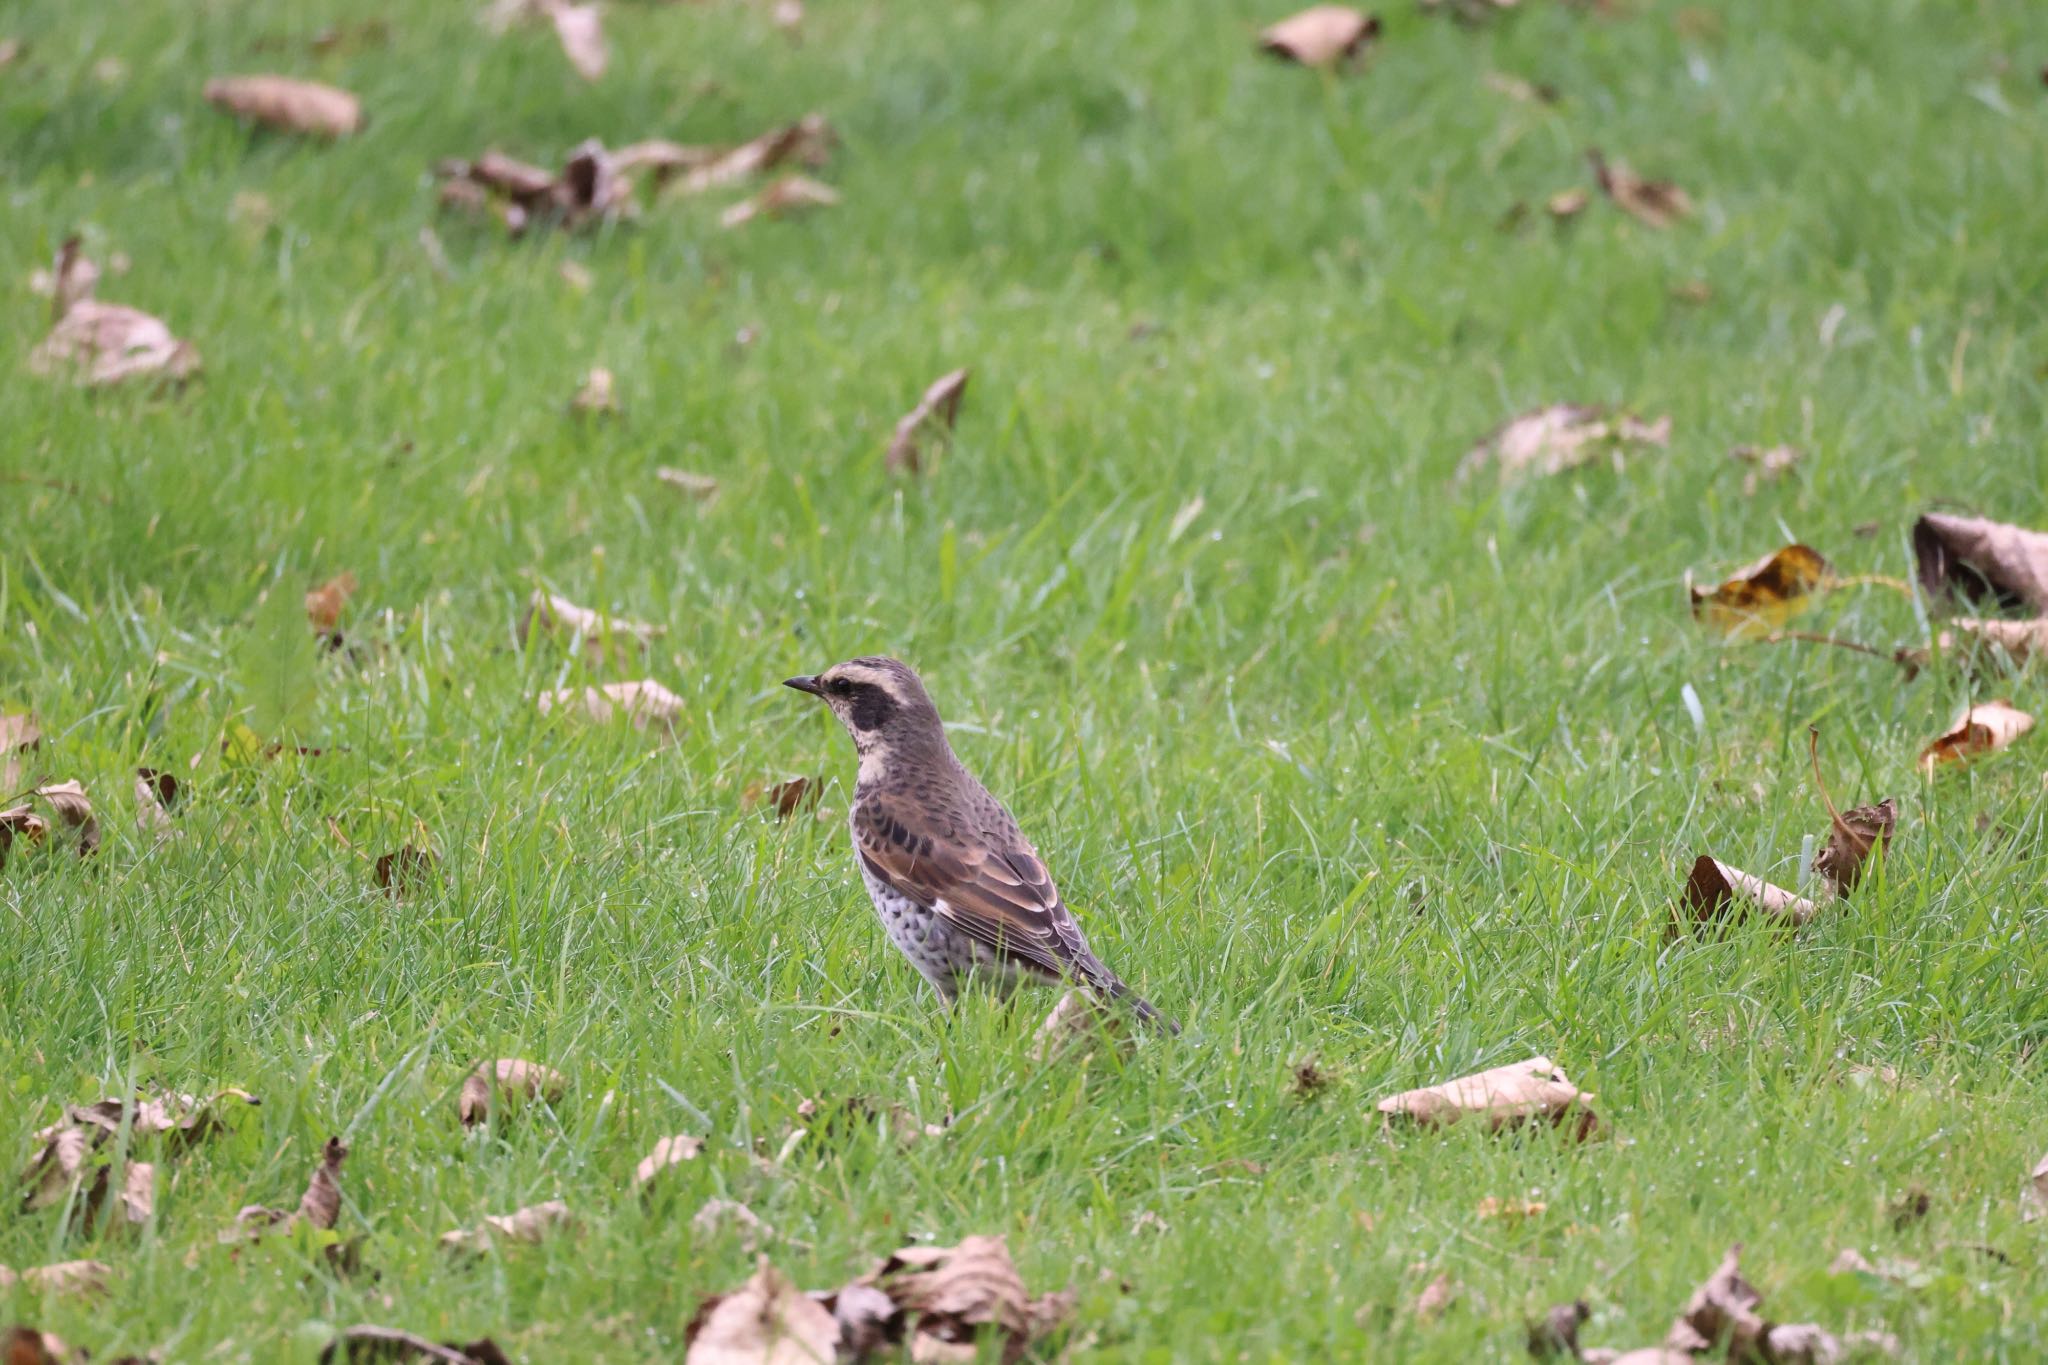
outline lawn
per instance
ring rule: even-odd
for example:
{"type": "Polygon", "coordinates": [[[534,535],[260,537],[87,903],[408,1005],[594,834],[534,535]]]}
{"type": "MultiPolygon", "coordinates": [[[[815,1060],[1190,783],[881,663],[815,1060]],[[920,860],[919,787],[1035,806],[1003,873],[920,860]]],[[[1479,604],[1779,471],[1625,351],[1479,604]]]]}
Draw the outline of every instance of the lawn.
{"type": "MultiPolygon", "coordinates": [[[[610,5],[611,70],[586,83],[541,22],[494,37],[468,3],[25,0],[0,12],[23,52],[0,73],[0,709],[41,720],[22,780],[82,781],[105,831],[93,858],[18,843],[0,875],[0,1160],[11,1179],[64,1104],[154,1087],[258,1094],[218,1136],[159,1162],[154,1214],[135,1228],[0,1203],[0,1265],[97,1258],[114,1271],[103,1300],[0,1288],[0,1323],[32,1322],[106,1357],[307,1362],[347,1322],[497,1341],[514,1360],[679,1361],[696,1306],[755,1267],[740,1228],[695,1221],[708,1200],[740,1200],[775,1232],[760,1249],[802,1286],[834,1287],[905,1243],[1004,1234],[1032,1291],[1073,1288],[1075,1315],[1035,1355],[1124,1361],[1508,1360],[1552,1303],[1586,1300],[1585,1345],[1650,1345],[1732,1242],[1775,1318],[1894,1333],[1909,1360],[2040,1360],[2048,1350],[2044,1226],[2022,1224],[2019,1193],[2048,1139],[2043,736],[1929,781],[1915,758],[1973,696],[2048,705],[2038,674],[1986,679],[1810,645],[1729,642],[1690,618],[1683,586],[1802,540],[1846,574],[1912,578],[1911,523],[1930,506],[2047,525],[2048,34],[2029,0],[1575,5],[1535,0],[1476,27],[1395,3],[1362,71],[1328,75],[1260,55],[1253,37],[1285,4],[814,0],[793,35],[760,3],[610,5]],[[1032,1037],[1052,997],[966,998],[948,1017],[882,935],[849,855],[852,746],[784,677],[875,652],[922,670],[964,760],[1018,813],[1103,958],[1185,1029],[1038,1061],[1032,1037]],[[552,168],[582,139],[732,144],[815,110],[836,130],[832,208],[726,230],[719,214],[758,184],[648,201],[638,221],[524,235],[436,210],[435,162],[495,148],[552,168]],[[1838,804],[1898,798],[1898,835],[1860,889],[1801,929],[1667,938],[1685,871],[1702,852],[1788,885],[1826,813],[1806,768],[1810,724],[1838,804]],[[80,389],[28,371],[50,313],[27,279],[73,231],[105,269],[99,294],[160,316],[204,358],[183,389],[80,389]],[[1604,1135],[1386,1132],[1377,1098],[1541,1053],[1595,1095],[1604,1135]],[[1669,448],[1517,482],[1454,476],[1469,446],[1520,410],[1598,402],[1673,421],[1669,448]],[[243,127],[201,98],[212,75],[270,69],[360,94],[368,126],[333,145],[243,127]],[[338,1274],[311,1235],[219,1244],[243,1204],[291,1204],[333,1134],[349,1144],[337,1234],[360,1238],[361,1270],[338,1274]],[[538,712],[544,691],[648,676],[683,699],[672,741],[538,712]],[[518,630],[535,587],[666,629],[645,657],[611,658],[518,630]],[[1553,223],[1547,197],[1592,183],[1588,147],[1684,187],[1693,213],[1660,230],[1603,199],[1553,223]],[[560,1068],[567,1094],[466,1131],[455,1095],[476,1061],[503,1056],[560,1068]],[[953,443],[913,477],[885,467],[891,428],[933,378],[972,368],[953,443]],[[436,1247],[442,1232],[560,1197],[575,1232],[465,1260],[436,1247]],[[887,1118],[800,1129],[799,1105],[859,1099],[946,1130],[904,1144],[887,1118]],[[299,596],[348,571],[342,650],[315,652],[299,596]],[[170,837],[136,827],[136,766],[179,776],[170,837]],[[817,814],[778,819],[745,792],[792,775],[823,779],[817,814]],[[376,858],[410,843],[439,856],[402,898],[377,888],[376,858]],[[644,1199],[631,1178],[657,1137],[705,1140],[644,1199]],[[1750,493],[1731,447],[1784,443],[1804,458],[1750,493]],[[593,365],[616,374],[619,413],[574,416],[568,402],[593,365]],[[1918,1272],[1829,1275],[1844,1247],[1918,1272]],[[716,478],[709,503],[658,482],[664,465],[716,478]],[[1414,1307],[1439,1274],[1458,1292],[1438,1315],[1414,1307]],[[1488,73],[1555,89],[1532,102],[1488,73]]],[[[1878,584],[1829,592],[1799,624],[1881,648],[1924,643],[1938,605],[1878,584]]]]}

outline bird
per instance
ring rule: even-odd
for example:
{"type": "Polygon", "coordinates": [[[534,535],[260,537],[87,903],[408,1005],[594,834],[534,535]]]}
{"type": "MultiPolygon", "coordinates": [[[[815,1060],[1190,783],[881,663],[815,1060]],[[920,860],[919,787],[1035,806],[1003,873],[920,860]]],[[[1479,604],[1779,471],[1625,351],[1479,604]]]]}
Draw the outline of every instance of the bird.
{"type": "Polygon", "coordinates": [[[814,674],[786,679],[784,685],[822,699],[852,737],[860,762],[849,820],[857,866],[887,934],[949,1008],[969,977],[980,973],[1004,988],[1022,982],[1075,982],[1096,998],[1125,1001],[1144,1020],[1178,1034],[1178,1027],[1132,990],[1093,953],[1040,856],[1009,811],[958,761],[924,684],[912,668],[893,658],[864,655],[814,674]]]}

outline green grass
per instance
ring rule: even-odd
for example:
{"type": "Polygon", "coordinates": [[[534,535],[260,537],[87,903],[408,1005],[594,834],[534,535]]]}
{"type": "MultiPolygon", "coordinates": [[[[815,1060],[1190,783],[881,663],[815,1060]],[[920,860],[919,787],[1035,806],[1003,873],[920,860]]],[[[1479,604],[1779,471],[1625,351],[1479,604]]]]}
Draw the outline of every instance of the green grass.
{"type": "MultiPolygon", "coordinates": [[[[3,1205],[0,1264],[96,1256],[118,1270],[104,1305],[0,1293],[0,1321],[31,1320],[107,1354],[156,1348],[168,1360],[310,1360],[335,1323],[364,1320],[504,1343],[521,1360],[675,1361],[696,1302],[748,1273],[739,1239],[691,1230],[705,1199],[741,1198],[782,1234],[769,1251],[803,1285],[833,1285],[907,1239],[1005,1232],[1031,1286],[1079,1290],[1077,1323],[1045,1350],[1126,1361],[1512,1358],[1525,1316],[1584,1295],[1589,1345],[1647,1345],[1733,1240],[1778,1318],[1893,1330],[1913,1360],[2039,1359],[2048,1346],[2041,1229],[2020,1225],[2017,1190],[2048,1138],[2041,740],[1929,785],[1912,764],[1972,686],[1834,651],[1722,645],[1688,621],[1679,584],[1802,538],[1849,572],[1907,574],[1910,517],[1935,500],[2044,525],[2048,115],[2039,14],[2024,0],[1649,4],[1611,20],[1543,0],[1478,31],[1395,7],[1369,74],[1330,80],[1257,57],[1249,35],[1285,4],[815,4],[794,46],[755,4],[611,7],[612,74],[581,84],[541,28],[489,39],[465,4],[28,2],[3,14],[29,54],[0,76],[1,472],[75,484],[0,483],[0,705],[43,717],[36,771],[84,780],[108,826],[96,860],[16,855],[0,877],[0,1165],[13,1170],[60,1102],[147,1083],[260,1092],[232,1133],[171,1164],[147,1228],[86,1234],[3,1205]],[[923,669],[966,761],[1017,810],[1106,960],[1186,1026],[1182,1038],[1074,1065],[1028,1059],[1043,996],[940,1013],[876,925],[848,857],[851,747],[782,677],[871,651],[923,669]],[[721,232],[722,197],[662,204],[633,227],[520,241],[435,217],[428,167],[491,146],[547,162],[584,137],[734,141],[816,108],[840,131],[836,211],[721,232]],[[1782,881],[1823,814],[1803,771],[1814,720],[1838,799],[1901,798],[1893,856],[1853,902],[1790,940],[1757,928],[1675,946],[1663,934],[1686,865],[1701,851],[1782,881]],[[203,379],[180,395],[73,392],[25,373],[46,312],[25,281],[69,230],[134,264],[100,292],[160,314],[204,354],[203,379]],[[1597,1095],[1614,1141],[1383,1136],[1374,1098],[1541,1051],[1597,1095]],[[350,569],[363,584],[344,621],[355,655],[320,662],[302,736],[325,754],[234,765],[216,738],[271,673],[256,603],[350,569]],[[1556,400],[1622,403],[1676,422],[1669,454],[1508,489],[1450,482],[1467,444],[1515,410],[1556,400]],[[335,1279],[303,1244],[230,1254],[214,1236],[244,1202],[289,1203],[333,1132],[352,1143],[343,1216],[378,1278],[335,1279]],[[364,96],[369,130],[333,148],[243,131],[199,99],[209,74],[270,68],[337,81],[364,96]],[[1660,234],[1597,202],[1573,225],[1496,230],[1509,205],[1585,181],[1589,144],[1687,187],[1697,215],[1660,234]],[[597,669],[513,633],[534,582],[669,629],[646,668],[597,669]],[[647,672],[688,701],[674,745],[541,720],[539,690],[647,672]],[[545,1059],[574,1079],[560,1106],[466,1137],[452,1096],[478,1057],[545,1059]],[[922,483],[885,475],[888,427],[936,374],[974,367],[955,448],[922,483]],[[775,1158],[801,1099],[860,1094],[955,1124],[912,1149],[857,1131],[775,1158]],[[435,1251],[441,1231],[557,1195],[583,1218],[580,1236],[466,1265],[435,1251]],[[126,793],[138,762],[189,778],[175,842],[141,838],[126,793]],[[431,891],[397,903],[373,889],[368,860],[423,836],[444,858],[431,891]],[[828,775],[824,818],[781,823],[740,809],[750,781],[828,775]],[[709,1144],[651,1205],[625,1187],[655,1137],[683,1130],[709,1144]],[[1841,1246],[1924,1261],[1932,1283],[1896,1290],[1821,1274],[1841,1246]],[[1809,451],[1792,476],[1745,500],[1730,445],[1786,440],[1809,451]],[[563,408],[590,364],[618,374],[624,418],[580,425],[563,408]],[[390,45],[316,58],[299,39],[383,12],[390,45]],[[715,474],[724,495],[700,510],[654,482],[658,464],[715,474]],[[1490,69],[1558,87],[1557,107],[1517,104],[1481,84],[1490,69]],[[1465,1296],[1434,1325],[1407,1307],[1438,1270],[1465,1296]],[[1476,1216],[1486,1195],[1548,1203],[1520,1227],[1476,1216]],[[1926,1220],[1895,1232],[1885,1205],[1912,1186],[1932,1196],[1926,1220]],[[1314,1055],[1338,1082],[1302,1102],[1289,1067],[1314,1055]],[[1896,1067],[1898,1088],[1843,1083],[1851,1062],[1896,1067]],[[443,279],[417,242],[430,223],[453,267],[443,279]],[[230,220],[252,192],[275,221],[230,220]]],[[[1921,638],[1911,602],[1866,590],[1833,597],[1818,623],[1883,646],[1921,638]]],[[[2039,710],[2038,677],[1997,685],[2039,710]]]]}

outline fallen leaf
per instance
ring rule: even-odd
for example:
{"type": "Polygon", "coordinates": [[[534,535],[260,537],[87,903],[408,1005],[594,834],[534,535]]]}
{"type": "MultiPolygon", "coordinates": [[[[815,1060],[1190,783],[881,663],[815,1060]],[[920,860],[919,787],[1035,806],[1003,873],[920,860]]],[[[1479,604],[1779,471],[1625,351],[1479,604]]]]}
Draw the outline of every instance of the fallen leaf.
{"type": "Polygon", "coordinates": [[[607,724],[622,714],[635,730],[646,731],[652,726],[666,732],[673,729],[683,710],[683,699],[651,679],[545,693],[538,698],[539,712],[545,716],[559,708],[566,714],[577,714],[599,724],[607,724]]]}
{"type": "Polygon", "coordinates": [[[614,170],[623,176],[646,172],[657,190],[678,173],[685,173],[713,164],[726,154],[719,148],[680,144],[665,139],[649,139],[627,145],[614,150],[612,156],[614,170]]]}
{"type": "Polygon", "coordinates": [[[1683,892],[1681,906],[1695,925],[1716,919],[1740,920],[1752,907],[1770,919],[1789,926],[1804,925],[1817,914],[1817,906],[1811,901],[1703,854],[1696,860],[1683,892]]]}
{"type": "Polygon", "coordinates": [[[19,836],[30,844],[40,844],[46,837],[49,823],[34,812],[30,806],[24,804],[0,812],[0,866],[4,863],[11,850],[14,839],[19,836]]]}
{"type": "Polygon", "coordinates": [[[570,403],[571,412],[580,415],[612,415],[620,412],[614,376],[608,368],[592,367],[570,403]]]}
{"type": "Polygon", "coordinates": [[[587,651],[602,653],[607,641],[622,641],[645,648],[665,632],[665,627],[616,616],[581,606],[564,597],[536,588],[529,601],[528,611],[520,627],[520,638],[530,643],[537,629],[567,640],[580,640],[587,651]]]}
{"type": "MultiPolygon", "coordinates": [[[[31,794],[45,801],[50,807],[60,826],[74,835],[78,854],[82,859],[96,851],[100,842],[100,830],[90,802],[80,783],[73,781],[35,787],[31,794]]],[[[25,803],[0,813],[0,860],[4,860],[15,836],[19,835],[34,843],[43,843],[50,829],[50,822],[25,803]]]]}
{"type": "Polygon", "coordinates": [[[1315,5],[1268,27],[1259,34],[1260,46],[1268,53],[1311,67],[1328,67],[1359,54],[1381,31],[1378,19],[1345,5],[1315,5]]]}
{"type": "MultiPolygon", "coordinates": [[[[131,1100],[108,1098],[85,1105],[66,1105],[59,1120],[34,1134],[35,1150],[21,1176],[23,1210],[31,1211],[60,1204],[77,1193],[76,1205],[89,1217],[96,1213],[108,1192],[110,1168],[90,1161],[96,1152],[126,1125],[136,1138],[165,1136],[172,1153],[188,1148],[224,1126],[217,1107],[230,1097],[254,1106],[260,1101],[242,1090],[228,1089],[206,1099],[175,1092],[140,1095],[131,1100]]],[[[129,1162],[129,1186],[124,1186],[121,1196],[132,1217],[137,1209],[146,1209],[155,1174],[148,1163],[129,1162]],[[138,1165],[149,1175],[135,1175],[138,1165]]]]}
{"type": "Polygon", "coordinates": [[[500,1242],[530,1245],[537,1245],[555,1233],[572,1227],[573,1221],[566,1201],[556,1199],[501,1215],[486,1215],[479,1226],[473,1229],[457,1229],[442,1235],[438,1244],[446,1251],[479,1254],[486,1253],[500,1242]]]}
{"type": "Polygon", "coordinates": [[[275,75],[220,76],[206,83],[203,96],[213,105],[239,118],[287,131],[331,138],[347,137],[363,128],[364,119],[357,96],[332,86],[275,75]]]}
{"type": "Polygon", "coordinates": [[[737,1290],[705,1299],[685,1329],[685,1365],[817,1365],[835,1360],[840,1340],[840,1327],[831,1310],[801,1292],[763,1257],[754,1274],[737,1290]]]}
{"type": "Polygon", "coordinates": [[[659,481],[690,499],[699,502],[709,502],[717,496],[720,486],[716,478],[669,467],[661,467],[656,469],[656,476],[659,481]]]}
{"type": "Polygon", "coordinates": [[[343,610],[358,584],[353,572],[345,571],[305,593],[304,601],[305,610],[310,624],[322,633],[335,631],[343,610]]]}
{"type": "Polygon", "coordinates": [[[862,1281],[888,1294],[909,1324],[911,1360],[978,1360],[977,1342],[983,1331],[992,1329],[1004,1339],[1003,1360],[1018,1360],[1032,1341],[1059,1327],[1072,1313],[1075,1297],[1066,1290],[1030,1298],[1001,1237],[969,1236],[953,1247],[913,1246],[900,1249],[862,1281]]]}
{"type": "Polygon", "coordinates": [[[1946,732],[1929,743],[1920,756],[1919,763],[1924,773],[1931,777],[1942,765],[1966,763],[1978,756],[2006,747],[2030,731],[2036,723],[2031,715],[2015,708],[2006,700],[1976,703],[1966,708],[1946,732]]]}
{"type": "Polygon", "coordinates": [[[791,175],[777,180],[749,198],[731,206],[721,214],[721,225],[728,229],[737,228],[759,217],[778,218],[812,209],[833,206],[841,202],[839,193],[827,185],[805,176],[791,175]]]}
{"type": "Polygon", "coordinates": [[[88,1358],[85,1352],[74,1350],[61,1338],[52,1333],[25,1326],[0,1329],[0,1365],[83,1365],[88,1358]]]}
{"type": "Polygon", "coordinates": [[[1577,1089],[1548,1058],[1537,1056],[1515,1064],[1493,1068],[1433,1086],[1406,1091],[1380,1100],[1375,1107],[1391,1121],[1403,1120],[1423,1128],[1441,1127],[1471,1117],[1482,1119],[1489,1131],[1498,1131],[1539,1120],[1572,1130],[1580,1141],[1592,1136],[1599,1124],[1591,1106],[1593,1096],[1577,1089]]]}
{"type": "Polygon", "coordinates": [[[822,793],[822,785],[816,778],[796,777],[777,782],[750,784],[742,794],[743,807],[751,809],[765,802],[772,806],[779,818],[787,819],[802,809],[816,809],[822,793]]]}
{"type": "Polygon", "coordinates": [[[971,372],[963,367],[945,374],[928,386],[918,402],[896,425],[887,452],[887,465],[890,470],[917,473],[924,469],[926,458],[924,447],[928,441],[935,445],[949,441],[971,372]]]}
{"type": "Polygon", "coordinates": [[[1725,1341],[1731,1343],[1731,1355],[1736,1344],[1746,1342],[1753,1346],[1763,1338],[1766,1327],[1757,1311],[1763,1302],[1760,1293],[1741,1276],[1739,1261],[1741,1246],[1732,1246],[1714,1272],[1695,1291],[1665,1337],[1666,1348],[1692,1352],[1708,1350],[1725,1341]]]}
{"type": "Polygon", "coordinates": [[[1462,482],[1487,463],[1494,464],[1503,480],[1530,475],[1550,476],[1584,465],[1606,454],[1619,466],[1630,450],[1668,447],[1672,423],[1668,415],[1647,424],[1626,413],[1611,418],[1604,407],[1556,404],[1521,414],[1491,432],[1466,454],[1456,474],[1462,482]]]}
{"type": "Polygon", "coordinates": [[[1423,1322],[1431,1322],[1441,1316],[1454,1300],[1457,1292],[1447,1273],[1439,1273],[1424,1288],[1418,1296],[1414,1306],[1414,1315],[1423,1322]]]}
{"type": "Polygon", "coordinates": [[[494,1094],[521,1101],[541,1100],[551,1105],[559,1101],[566,1089],[566,1077],[549,1067],[522,1059],[502,1059],[492,1062],[480,1063],[464,1081],[458,1099],[458,1116],[466,1127],[486,1121],[491,1111],[494,1094]]]}
{"type": "Polygon", "coordinates": [[[1767,447],[1745,444],[1731,448],[1730,458],[1751,467],[1745,475],[1742,490],[1745,497],[1753,497],[1763,482],[1775,482],[1784,476],[1803,456],[1803,451],[1796,447],[1785,445],[1767,447]]]}
{"type": "Polygon", "coordinates": [[[703,1139],[687,1135],[674,1135],[659,1139],[648,1156],[642,1159],[636,1167],[633,1179],[634,1188],[644,1189],[667,1169],[696,1158],[704,1148],[703,1139]]]}
{"type": "Polygon", "coordinates": [[[1833,575],[1830,565],[1817,551],[1797,543],[1786,546],[1740,569],[1715,588],[1703,588],[1686,580],[1693,615],[1730,638],[1746,638],[1776,628],[1807,608],[1811,595],[1825,586],[1833,575]]]}
{"type": "Polygon", "coordinates": [[[741,145],[724,151],[689,168],[677,185],[677,192],[688,195],[727,186],[792,162],[815,169],[825,164],[837,137],[829,125],[819,114],[812,113],[794,123],[774,128],[741,145]]]}
{"type": "Polygon", "coordinates": [[[146,767],[136,769],[133,791],[137,810],[137,827],[144,833],[168,832],[175,827],[168,808],[176,801],[180,785],[173,775],[146,767]]]}
{"type": "Polygon", "coordinates": [[[373,869],[376,885],[396,898],[403,899],[415,894],[432,876],[440,861],[433,851],[408,844],[379,856],[373,869]]]}
{"type": "Polygon", "coordinates": [[[1590,1317],[1590,1309],[1582,1300],[1551,1307],[1543,1318],[1528,1325],[1527,1352],[1538,1360],[1557,1358],[1577,1359],[1580,1355],[1578,1331],[1590,1317]]]}
{"type": "Polygon", "coordinates": [[[1590,205],[1590,194],[1582,188],[1569,188],[1552,193],[1545,199],[1545,211],[1555,220],[1563,221],[1576,217],[1590,205]]]}
{"type": "Polygon", "coordinates": [[[608,66],[609,54],[603,33],[600,7],[597,3],[571,4],[556,0],[547,7],[561,48],[575,70],[587,81],[596,81],[603,76],[608,66]]]}
{"type": "MultiPolygon", "coordinates": [[[[2004,652],[2014,664],[2022,664],[2037,656],[2048,655],[2048,616],[2021,620],[1990,618],[1953,618],[1937,638],[1942,652],[1951,653],[1974,646],[1988,646],[2004,652]]],[[[1931,656],[1925,651],[1907,651],[1918,666],[1925,666],[1931,656]]]]}
{"type": "Polygon", "coordinates": [[[1641,179],[1623,163],[1609,163],[1598,149],[1590,149],[1587,155],[1601,190],[1618,206],[1652,228],[1667,228],[1691,212],[1691,201],[1684,191],[1673,183],[1641,179]]]}
{"type": "Polygon", "coordinates": [[[340,1208],[339,1174],[349,1150],[339,1136],[331,1136],[323,1146],[320,1159],[297,1208],[297,1216],[317,1229],[330,1230],[335,1226],[340,1208]]]}
{"type": "Polygon", "coordinates": [[[72,1260],[15,1271],[0,1265],[0,1292],[19,1282],[33,1292],[41,1294],[76,1294],[93,1298],[105,1293],[113,1269],[104,1263],[92,1260],[72,1260]]]}
{"type": "Polygon", "coordinates": [[[126,1165],[120,1199],[125,1219],[130,1224],[148,1223],[153,1214],[154,1209],[156,1172],[154,1164],[130,1160],[126,1165]]]}
{"type": "Polygon", "coordinates": [[[1993,599],[2000,610],[2026,609],[2038,614],[2048,613],[2048,534],[1978,518],[1927,512],[1915,522],[1912,537],[1920,584],[1931,599],[1993,599]]]}
{"type": "Polygon", "coordinates": [[[610,153],[594,138],[573,148],[557,174],[490,150],[473,162],[454,160],[440,162],[435,171],[442,180],[439,199],[443,207],[475,212],[493,209],[515,238],[536,221],[576,229],[615,221],[636,211],[630,178],[620,171],[610,153]]]}
{"type": "Polygon", "coordinates": [[[1481,1199],[1475,1207],[1476,1216],[1483,1220],[1495,1220],[1518,1222],[1540,1216],[1547,1211],[1547,1204],[1541,1201],[1513,1198],[1505,1199],[1489,1196],[1481,1199]]]}
{"type": "Polygon", "coordinates": [[[1847,896],[1859,881],[1864,863],[1873,850],[1884,854],[1897,822],[1896,804],[1889,797],[1873,805],[1856,807],[1845,813],[1838,812],[1822,778],[1818,762],[1819,729],[1814,725],[1810,729],[1810,762],[1816,786],[1830,815],[1830,828],[1823,847],[1813,860],[1813,870],[1827,880],[1837,895],[1847,896]]]}
{"type": "MultiPolygon", "coordinates": [[[[62,308],[49,335],[29,353],[30,372],[45,376],[68,374],[81,386],[111,385],[142,376],[177,381],[187,378],[201,366],[197,350],[189,343],[176,337],[164,322],[135,308],[102,302],[87,296],[71,297],[75,285],[58,284],[55,298],[62,308]]],[[[75,252],[76,238],[66,241],[66,252],[75,252]]],[[[60,264],[58,279],[63,282],[70,273],[60,264]]]]}
{"type": "Polygon", "coordinates": [[[366,1324],[345,1328],[323,1349],[319,1357],[321,1365],[368,1365],[372,1362],[426,1361],[444,1365],[510,1365],[509,1359],[493,1341],[487,1338],[465,1344],[438,1344],[408,1332],[366,1324]]]}
{"type": "Polygon", "coordinates": [[[890,1353],[901,1344],[903,1333],[902,1313],[889,1295],[866,1283],[854,1282],[829,1293],[813,1293],[810,1297],[829,1310],[838,1324],[840,1359],[859,1362],[890,1353]]]}
{"type": "Polygon", "coordinates": [[[2030,1173],[2027,1187],[2022,1194],[2022,1222],[2032,1222],[2048,1216],[2048,1155],[2044,1155],[2030,1173]]]}

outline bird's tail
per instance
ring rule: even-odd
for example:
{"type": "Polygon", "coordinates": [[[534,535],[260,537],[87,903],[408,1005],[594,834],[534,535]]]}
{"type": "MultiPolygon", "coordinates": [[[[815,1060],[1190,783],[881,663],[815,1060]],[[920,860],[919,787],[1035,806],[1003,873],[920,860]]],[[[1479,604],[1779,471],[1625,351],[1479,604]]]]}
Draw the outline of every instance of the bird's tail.
{"type": "Polygon", "coordinates": [[[1165,1016],[1148,1001],[1134,992],[1119,978],[1105,968],[1101,974],[1101,978],[1092,983],[1111,999],[1124,1001],[1146,1023],[1162,1027],[1171,1035],[1178,1036],[1181,1030],[1175,1021],[1165,1016]]]}

